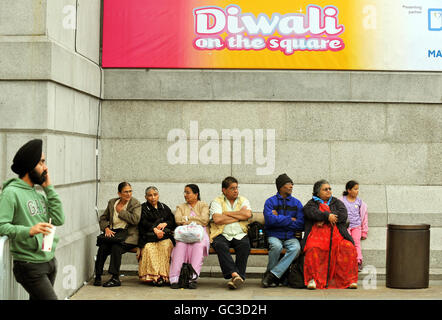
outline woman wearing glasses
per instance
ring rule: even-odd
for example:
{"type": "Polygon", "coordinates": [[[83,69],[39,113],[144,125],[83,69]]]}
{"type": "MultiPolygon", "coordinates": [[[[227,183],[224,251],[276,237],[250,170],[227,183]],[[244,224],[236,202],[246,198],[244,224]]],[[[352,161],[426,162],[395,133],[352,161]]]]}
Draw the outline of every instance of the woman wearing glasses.
{"type": "Polygon", "coordinates": [[[138,232],[137,225],[140,220],[141,212],[141,205],[139,201],[132,196],[132,186],[127,182],[121,182],[118,186],[118,198],[114,198],[109,201],[107,207],[99,219],[100,229],[109,240],[98,244],[99,247],[95,264],[95,277],[94,286],[101,286],[102,282],[101,277],[103,273],[103,269],[107,256],[111,255],[109,268],[109,272],[112,276],[110,280],[104,283],[102,287],[113,287],[122,285],[119,278],[122,254],[135,248],[138,243],[138,232]],[[113,242],[111,238],[117,238],[116,233],[123,231],[127,231],[127,237],[121,242],[113,242]]]}
{"type": "Polygon", "coordinates": [[[352,237],[348,234],[346,222],[347,218],[347,210],[344,204],[332,195],[330,184],[325,180],[320,180],[314,184],[313,191],[313,198],[304,206],[305,226],[305,232],[304,237],[301,243],[305,257],[304,264],[304,282],[308,289],[341,288],[357,288],[358,273],[357,254],[352,237]]]}

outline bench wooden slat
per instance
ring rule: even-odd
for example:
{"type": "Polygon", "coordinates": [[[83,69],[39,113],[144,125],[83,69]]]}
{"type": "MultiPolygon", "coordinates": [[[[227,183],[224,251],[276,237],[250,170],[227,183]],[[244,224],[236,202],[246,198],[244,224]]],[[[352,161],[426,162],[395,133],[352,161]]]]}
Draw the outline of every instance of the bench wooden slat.
{"type": "MultiPolygon", "coordinates": [[[[250,253],[252,255],[268,255],[268,249],[256,248],[251,248],[250,253]]],[[[216,251],[211,247],[210,246],[209,254],[216,254],[216,251]]],[[[138,248],[134,248],[127,252],[129,252],[136,253],[137,249],[138,248]]],[[[231,254],[234,254],[235,252],[233,248],[229,248],[231,249],[229,250],[231,254]]],[[[281,254],[285,254],[286,250],[287,249],[283,249],[281,253],[281,254]]]]}
{"type": "MultiPolygon", "coordinates": [[[[268,249],[254,248],[253,248],[250,250],[250,254],[253,255],[267,255],[268,253],[268,249]]],[[[216,254],[215,250],[211,247],[209,253],[212,254],[216,254]]],[[[136,253],[136,248],[134,248],[129,251],[129,252],[136,253]]],[[[234,254],[235,252],[233,248],[230,248],[230,253],[234,254]]],[[[284,248],[282,253],[285,253],[285,249],[284,248]]]]}
{"type": "MultiPolygon", "coordinates": [[[[250,253],[252,255],[268,255],[268,249],[256,248],[251,248],[250,253]]],[[[210,254],[216,254],[216,251],[211,247],[209,251],[210,254]]],[[[230,248],[229,252],[232,254],[236,253],[235,252],[233,248],[230,248]]],[[[281,253],[281,254],[285,254],[286,250],[284,248],[281,253]]]]}

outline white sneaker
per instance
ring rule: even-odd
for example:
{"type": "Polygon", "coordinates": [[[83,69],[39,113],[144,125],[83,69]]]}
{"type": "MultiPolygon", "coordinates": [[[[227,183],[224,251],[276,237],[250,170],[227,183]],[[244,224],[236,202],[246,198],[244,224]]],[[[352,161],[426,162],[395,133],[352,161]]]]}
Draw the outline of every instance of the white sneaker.
{"type": "Polygon", "coordinates": [[[308,281],[307,288],[312,290],[316,289],[316,284],[314,280],[315,279],[311,279],[309,282],[308,281]]]}

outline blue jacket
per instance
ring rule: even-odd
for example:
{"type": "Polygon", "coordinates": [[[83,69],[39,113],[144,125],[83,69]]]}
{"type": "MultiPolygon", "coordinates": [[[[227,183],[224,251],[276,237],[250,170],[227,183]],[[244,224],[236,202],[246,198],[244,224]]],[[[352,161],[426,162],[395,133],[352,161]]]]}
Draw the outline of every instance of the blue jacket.
{"type": "Polygon", "coordinates": [[[266,200],[263,213],[264,214],[266,235],[278,238],[278,239],[283,240],[295,238],[295,232],[300,232],[304,230],[304,216],[302,203],[297,199],[291,195],[284,199],[278,192],[276,195],[266,200]],[[278,215],[275,215],[271,212],[275,209],[278,215]],[[292,217],[296,218],[296,221],[291,220],[292,217]]]}

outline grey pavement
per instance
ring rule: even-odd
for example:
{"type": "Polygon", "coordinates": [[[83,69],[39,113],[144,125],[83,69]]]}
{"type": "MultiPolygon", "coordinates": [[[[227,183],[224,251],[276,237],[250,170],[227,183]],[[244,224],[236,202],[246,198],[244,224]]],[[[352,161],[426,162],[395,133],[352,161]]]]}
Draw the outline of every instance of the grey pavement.
{"type": "MultiPolygon", "coordinates": [[[[94,287],[91,280],[70,297],[71,300],[442,300],[442,280],[431,280],[428,288],[420,289],[400,289],[386,288],[384,279],[365,283],[363,279],[358,282],[358,289],[335,289],[317,290],[297,289],[281,286],[274,288],[261,288],[260,279],[254,278],[246,280],[244,286],[235,290],[228,289],[226,285],[227,281],[222,278],[208,277],[199,278],[197,289],[172,289],[168,287],[153,287],[140,282],[136,275],[121,276],[122,286],[112,288],[94,287]]],[[[107,276],[102,279],[107,281],[107,276]]]]}

